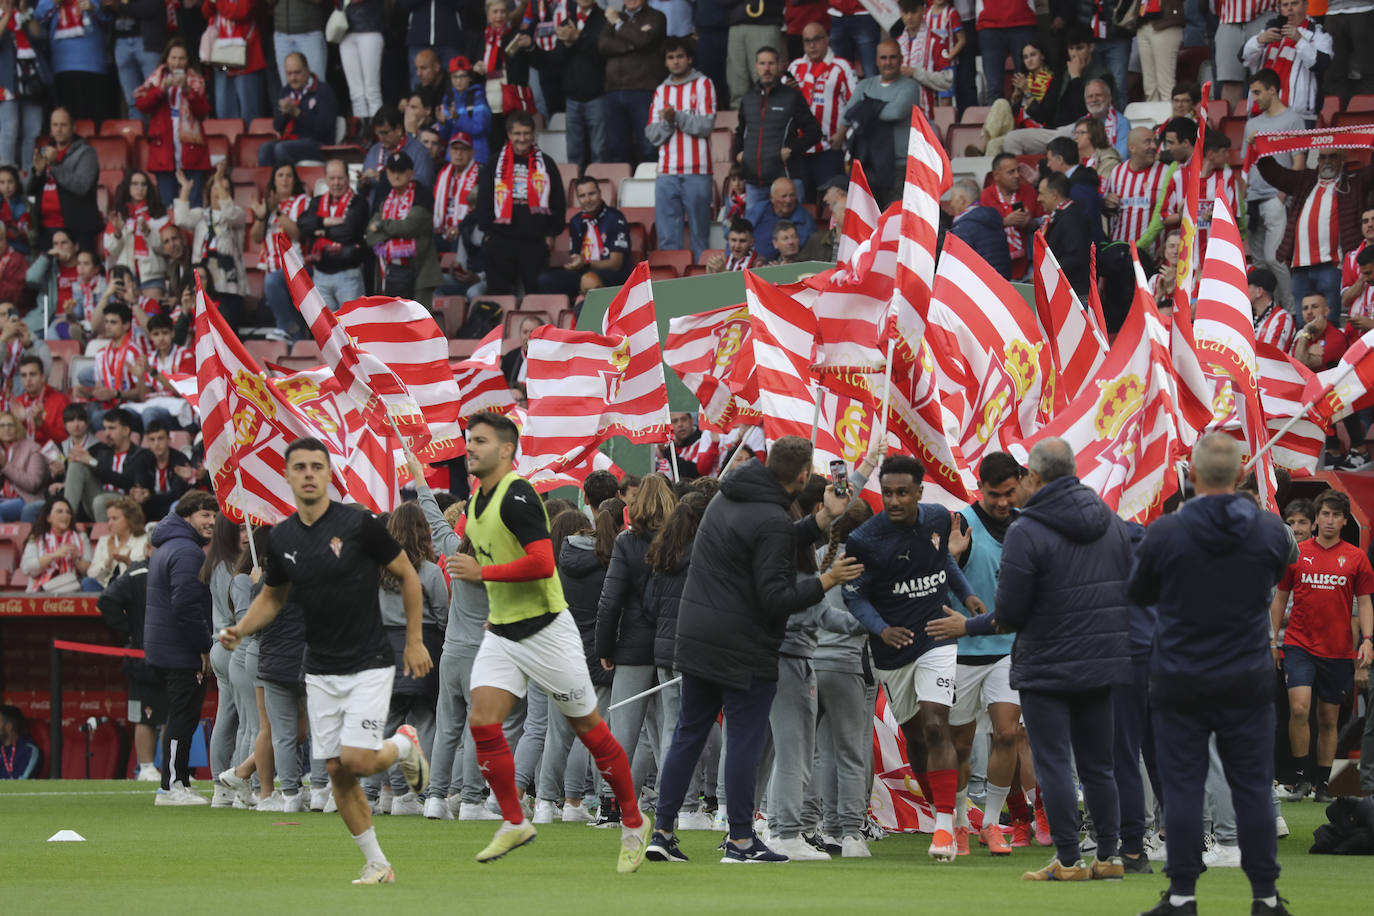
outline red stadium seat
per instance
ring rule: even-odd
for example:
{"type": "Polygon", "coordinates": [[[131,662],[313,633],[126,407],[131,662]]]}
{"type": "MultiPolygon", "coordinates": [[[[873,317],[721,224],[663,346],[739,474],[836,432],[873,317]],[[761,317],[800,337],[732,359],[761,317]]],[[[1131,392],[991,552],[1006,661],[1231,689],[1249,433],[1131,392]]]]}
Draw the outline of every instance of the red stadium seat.
{"type": "Polygon", "coordinates": [[[650,277],[652,281],[657,282],[669,280],[678,279],[680,275],[677,269],[670,265],[650,265],[650,277]]]}
{"type": "Polygon", "coordinates": [[[568,297],[563,294],[545,294],[527,294],[520,303],[520,312],[534,312],[551,315],[555,315],[570,307],[568,297]]]}
{"type": "Polygon", "coordinates": [[[686,277],[691,277],[705,275],[707,271],[704,265],[698,264],[691,264],[686,269],[683,275],[686,277]]]}
{"type": "Polygon", "coordinates": [[[272,117],[261,117],[252,119],[248,124],[247,133],[254,134],[263,134],[271,136],[275,138],[276,133],[272,117]]]}
{"type": "Polygon", "coordinates": [[[1374,111],[1346,111],[1335,114],[1331,126],[1336,128],[1363,125],[1374,125],[1374,111]]]}
{"type": "Polygon", "coordinates": [[[734,138],[734,131],[722,129],[718,127],[712,131],[709,140],[712,162],[728,163],[732,161],[732,149],[734,138]]]}
{"type": "Polygon", "coordinates": [[[202,121],[202,127],[207,136],[212,135],[223,136],[232,145],[241,134],[245,132],[244,122],[237,118],[212,118],[202,121]]]}
{"type": "Polygon", "coordinates": [[[98,160],[102,168],[126,170],[129,166],[130,160],[130,145],[128,141],[122,136],[98,136],[89,138],[87,142],[96,151],[98,160]]]}
{"type": "Polygon", "coordinates": [[[576,324],[577,314],[572,308],[566,308],[559,312],[556,323],[558,327],[568,329],[575,329],[576,324]]]}
{"type": "Polygon", "coordinates": [[[1353,95],[1349,102],[1345,107],[1345,111],[1350,112],[1361,112],[1374,111],[1374,94],[1353,95]]]}
{"type": "Polygon", "coordinates": [[[946,141],[946,149],[950,156],[963,156],[967,147],[971,145],[981,147],[983,140],[983,133],[981,125],[955,124],[949,128],[946,141]]]}
{"type": "Polygon", "coordinates": [[[230,140],[226,137],[207,133],[206,138],[207,145],[213,162],[217,157],[223,159],[229,159],[232,151],[232,145],[230,140]]]}
{"type": "Polygon", "coordinates": [[[990,111],[990,106],[970,106],[965,108],[959,119],[959,123],[982,125],[985,121],[990,111]]]}
{"type": "Polygon", "coordinates": [[[98,136],[124,136],[131,137],[145,135],[145,126],[142,120],[135,118],[133,119],[108,119],[102,122],[98,132],[98,136]]]}
{"type": "Polygon", "coordinates": [[[499,302],[505,299],[512,299],[512,304],[504,309],[504,327],[503,334],[506,350],[519,343],[519,326],[524,319],[533,317],[543,325],[552,324],[552,317],[548,312],[529,310],[513,307],[513,297],[501,296],[484,297],[483,300],[488,298],[499,302]]]}
{"type": "Polygon", "coordinates": [[[264,191],[271,174],[270,167],[256,166],[254,159],[254,165],[234,166],[230,170],[231,181],[234,185],[249,184],[260,191],[264,191]]]}
{"type": "Polygon", "coordinates": [[[724,256],[726,253],[725,249],[705,249],[698,260],[698,263],[704,266],[713,255],[720,255],[724,256]]]}
{"type": "Polygon", "coordinates": [[[433,310],[447,337],[452,338],[460,331],[466,320],[466,299],[462,296],[435,296],[433,302],[433,310]]]}
{"type": "Polygon", "coordinates": [[[656,250],[648,252],[648,260],[650,267],[667,266],[672,267],[677,274],[681,275],[692,262],[692,256],[690,250],[656,250]]]}
{"type": "Polygon", "coordinates": [[[297,166],[297,172],[305,188],[306,194],[312,197],[315,197],[315,185],[318,180],[324,177],[324,166],[297,166]]]}
{"type": "Polygon", "coordinates": [[[246,133],[238,138],[235,144],[234,165],[241,167],[256,167],[258,162],[258,151],[261,146],[276,139],[273,134],[246,133]]]}
{"type": "Polygon", "coordinates": [[[313,340],[301,340],[291,344],[290,355],[296,357],[319,360],[321,355],[319,345],[313,340]]]}
{"type": "Polygon", "coordinates": [[[286,341],[274,339],[249,339],[243,343],[247,351],[260,363],[267,361],[275,362],[286,356],[288,351],[286,341]]]}
{"type": "Polygon", "coordinates": [[[1228,117],[1223,119],[1220,128],[1231,141],[1233,150],[1238,150],[1243,146],[1246,118],[1228,117]]]}
{"type": "Polygon", "coordinates": [[[472,356],[479,345],[481,341],[472,339],[450,339],[448,342],[448,350],[450,359],[466,359],[472,356]]]}
{"type": "Polygon", "coordinates": [[[725,128],[732,132],[736,129],[739,119],[738,111],[734,109],[717,111],[714,123],[715,129],[725,128]]]}

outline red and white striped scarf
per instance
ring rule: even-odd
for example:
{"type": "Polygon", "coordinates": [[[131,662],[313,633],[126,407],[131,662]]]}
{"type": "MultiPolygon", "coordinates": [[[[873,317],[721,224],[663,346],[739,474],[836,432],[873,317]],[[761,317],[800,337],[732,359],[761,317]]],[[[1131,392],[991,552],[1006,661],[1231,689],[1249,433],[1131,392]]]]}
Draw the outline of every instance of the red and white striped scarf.
{"type": "Polygon", "coordinates": [[[164,0],[165,14],[165,21],[169,33],[173,33],[177,31],[179,26],[178,11],[180,4],[177,0],[164,0]]]}
{"type": "Polygon", "coordinates": [[[580,249],[581,255],[585,261],[590,262],[602,260],[607,256],[608,250],[603,236],[598,226],[596,217],[589,214],[582,213],[584,233],[580,249]]]}
{"type": "Polygon", "coordinates": [[[138,220],[140,216],[150,221],[148,214],[148,205],[146,200],[140,201],[130,200],[127,204],[127,211],[124,225],[125,231],[131,233],[133,240],[135,258],[148,258],[149,252],[146,238],[138,232],[138,220]]]}
{"type": "MultiPolygon", "coordinates": [[[[305,95],[316,91],[318,84],[316,76],[312,72],[306,84],[302,89],[298,90],[287,88],[287,96],[299,106],[305,95]]],[[[282,133],[282,139],[299,139],[295,129],[296,117],[291,117],[284,125],[282,133]]]]}
{"type": "MultiPolygon", "coordinates": [[[[118,474],[123,473],[133,448],[127,448],[122,452],[113,453],[111,457],[111,471],[118,474]]],[[[102,490],[108,492],[119,492],[119,488],[113,484],[106,484],[102,485],[102,490]]]]}
{"type": "Polygon", "coordinates": [[[451,164],[445,166],[441,172],[436,187],[436,197],[434,213],[434,227],[437,232],[456,225],[467,216],[471,192],[474,187],[480,171],[475,159],[460,173],[455,165],[451,164]]]}
{"type": "Polygon", "coordinates": [[[126,333],[125,337],[117,343],[112,343],[100,351],[98,362],[100,385],[117,392],[134,386],[135,380],[132,368],[141,351],[132,333],[126,333]]]}
{"type": "Polygon", "coordinates": [[[63,40],[83,37],[90,22],[88,14],[82,11],[79,6],[79,0],[67,0],[58,7],[58,26],[53,33],[53,37],[58,40],[63,40]]]}
{"type": "Polygon", "coordinates": [[[504,69],[504,53],[501,43],[503,34],[488,26],[484,30],[484,47],[483,60],[486,70],[486,78],[491,79],[504,69]]]}
{"type": "Polygon", "coordinates": [[[493,196],[495,222],[499,224],[510,224],[516,200],[524,201],[531,213],[544,214],[549,213],[551,183],[542,154],[537,145],[532,146],[526,158],[524,182],[519,180],[512,146],[508,143],[502,147],[495,176],[493,196]]]}
{"type": "MultiPolygon", "coordinates": [[[[317,215],[323,219],[343,219],[354,196],[354,192],[348,188],[342,197],[336,200],[328,193],[320,196],[317,205],[317,215]]],[[[338,247],[338,243],[332,242],[325,236],[319,236],[314,239],[310,246],[307,261],[316,262],[324,252],[338,247]]]]}
{"type": "MultiPolygon", "coordinates": [[[[382,220],[402,220],[408,215],[414,203],[415,191],[415,183],[413,179],[404,189],[399,190],[392,188],[385,199],[382,209],[382,220]]],[[[382,246],[382,259],[388,263],[403,263],[416,255],[417,249],[415,238],[390,238],[382,246]]]]}
{"type": "MultiPolygon", "coordinates": [[[[63,547],[74,546],[83,551],[81,536],[73,529],[69,528],[59,535],[50,530],[38,540],[39,556],[51,554],[63,547]]],[[[39,591],[45,583],[59,575],[75,571],[75,561],[67,556],[56,559],[42,572],[28,583],[28,591],[33,592],[39,591]]]]}
{"type": "MultiPolygon", "coordinates": [[[[4,477],[3,484],[0,484],[0,497],[7,499],[19,498],[19,495],[13,484],[8,477],[4,477]]],[[[4,450],[6,462],[6,467],[12,464],[13,451],[18,441],[5,446],[4,450]]]]}
{"type": "Polygon", "coordinates": [[[737,259],[732,255],[727,255],[725,269],[727,272],[738,271],[749,269],[759,264],[760,259],[756,251],[752,248],[743,256],[737,259]]]}
{"type": "MultiPolygon", "coordinates": [[[[1290,98],[1292,83],[1291,79],[1296,58],[1297,41],[1282,36],[1279,41],[1272,42],[1264,46],[1259,67],[1272,69],[1278,76],[1280,81],[1280,99],[1286,106],[1294,103],[1290,98]]],[[[1310,19],[1306,19],[1296,27],[1300,30],[1312,31],[1316,27],[1310,19]]],[[[1257,114],[1257,109],[1252,105],[1251,114],[1257,114]]]]}

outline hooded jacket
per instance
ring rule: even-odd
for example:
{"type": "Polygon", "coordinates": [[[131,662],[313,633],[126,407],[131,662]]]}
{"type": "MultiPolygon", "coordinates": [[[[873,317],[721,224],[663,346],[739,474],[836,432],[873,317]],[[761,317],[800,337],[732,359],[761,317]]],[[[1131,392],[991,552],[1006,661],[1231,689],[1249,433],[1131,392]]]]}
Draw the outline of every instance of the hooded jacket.
{"type": "Polygon", "coordinates": [[[1249,705],[1273,702],[1274,666],[1269,648],[1270,630],[1269,608],[1273,590],[1290,563],[1298,561],[1297,546],[1279,517],[1260,510],[1247,496],[1235,494],[1201,496],[1184,504],[1178,513],[1160,519],[1146,531],[1129,584],[1129,597],[1135,604],[1156,605],[1157,615],[1150,666],[1150,696],[1153,704],[1249,705]]]}
{"type": "Polygon", "coordinates": [[[201,655],[209,652],[212,645],[212,602],[209,586],[199,580],[199,572],[204,562],[204,539],[195,531],[187,520],[174,513],[158,523],[151,536],[151,542],[155,549],[149,568],[144,629],[144,646],[148,663],[157,667],[173,669],[198,669],[202,667],[201,655]]]}
{"type": "Polygon", "coordinates": [[[690,565],[691,548],[684,552],[676,567],[670,572],[665,573],[651,572],[646,593],[646,603],[656,622],[656,630],[654,642],[654,661],[657,666],[671,669],[674,664],[674,653],[680,604],[690,565]]]}
{"type": "Polygon", "coordinates": [[[656,629],[652,606],[645,603],[645,594],[650,572],[645,558],[654,533],[628,529],[617,536],[598,604],[595,634],[595,648],[597,659],[608,658],[618,665],[654,665],[654,644],[656,629]]]}
{"type": "Polygon", "coordinates": [[[601,667],[594,644],[598,607],[607,570],[595,553],[595,538],[589,535],[571,535],[564,540],[556,563],[565,599],[579,629],[592,681],[597,686],[611,686],[612,674],[601,667]]]}
{"type": "Polygon", "coordinates": [[[1017,632],[1012,654],[1011,685],[1017,689],[1051,691],[1091,690],[1129,681],[1130,673],[1130,642],[1126,590],[1132,562],[1131,532],[1095,493],[1070,475],[1048,483],[1032,496],[1005,537],[994,613],[982,617],[994,617],[1001,630],[1017,632]]]}
{"type": "Polygon", "coordinates": [[[692,558],[679,607],[675,669],[731,688],[747,691],[755,680],[776,681],[778,652],[788,617],[820,601],[824,592],[818,577],[797,579],[795,562],[797,543],[816,543],[821,533],[811,515],[793,523],[788,511],[793,499],[763,463],[754,458],[722,479],[720,492],[708,505],[693,546],[692,558]]]}

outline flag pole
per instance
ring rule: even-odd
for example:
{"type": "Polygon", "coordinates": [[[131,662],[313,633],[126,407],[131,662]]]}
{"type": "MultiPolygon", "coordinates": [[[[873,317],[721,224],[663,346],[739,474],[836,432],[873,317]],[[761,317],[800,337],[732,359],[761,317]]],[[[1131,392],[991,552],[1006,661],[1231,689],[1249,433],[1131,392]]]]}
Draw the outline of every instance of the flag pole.
{"type": "MultiPolygon", "coordinates": [[[[1300,410],[1283,425],[1277,433],[1261,447],[1244,467],[1243,471],[1247,472],[1285,435],[1300,421],[1305,418],[1308,412],[1318,401],[1315,400],[1304,404],[1300,410]]],[[[1323,386],[1324,392],[1331,391],[1355,370],[1356,363],[1345,363],[1341,373],[1328,385],[1323,386]]]]}
{"type": "Polygon", "coordinates": [[[674,441],[670,433],[669,440],[667,444],[671,459],[672,474],[674,483],[679,482],[678,458],[674,441]]]}
{"type": "Polygon", "coordinates": [[[812,380],[811,387],[811,391],[814,403],[813,410],[813,417],[811,426],[810,439],[811,444],[814,449],[818,436],[818,428],[821,410],[821,400],[820,385],[816,382],[812,380]]]}
{"type": "MultiPolygon", "coordinates": [[[[257,570],[260,565],[255,540],[253,537],[253,527],[245,511],[244,516],[244,526],[247,534],[251,560],[253,569],[257,570]]],[[[236,488],[242,493],[241,469],[235,466],[236,488]]]]}
{"type": "Polygon", "coordinates": [[[880,411],[879,436],[880,443],[885,440],[888,427],[888,411],[890,403],[891,383],[895,345],[895,337],[889,338],[884,378],[884,386],[880,411]]]}
{"type": "Polygon", "coordinates": [[[608,713],[629,704],[653,695],[669,687],[679,684],[683,677],[680,675],[671,680],[661,683],[642,692],[613,704],[607,708],[608,713]]]}

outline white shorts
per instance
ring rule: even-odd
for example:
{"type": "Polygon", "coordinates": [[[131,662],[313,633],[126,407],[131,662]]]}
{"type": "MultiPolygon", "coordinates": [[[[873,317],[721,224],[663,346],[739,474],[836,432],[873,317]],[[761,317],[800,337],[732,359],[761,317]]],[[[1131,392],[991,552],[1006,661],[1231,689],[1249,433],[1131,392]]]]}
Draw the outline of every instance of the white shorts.
{"type": "Polygon", "coordinates": [[[564,715],[573,718],[586,716],[597,708],[597,699],[589,675],[581,636],[570,612],[566,610],[555,615],[554,620],[532,635],[517,641],[504,638],[489,630],[485,632],[472,667],[471,688],[496,687],[519,697],[525,696],[528,683],[532,680],[541,687],[564,715]]]}
{"type": "Polygon", "coordinates": [[[876,669],[877,676],[886,692],[889,706],[898,724],[904,724],[914,718],[922,702],[950,707],[954,703],[957,645],[951,644],[929,650],[912,662],[898,669],[876,669]]]}
{"type": "Polygon", "coordinates": [[[1010,656],[1006,656],[991,664],[979,665],[956,664],[956,699],[949,718],[950,726],[965,725],[975,721],[978,715],[993,703],[1007,703],[1020,706],[1019,693],[1009,686],[1010,656]]]}
{"type": "Polygon", "coordinates": [[[311,740],[311,750],[314,757],[326,760],[340,756],[342,747],[378,750],[383,746],[383,734],[389,710],[396,667],[388,666],[351,674],[331,675],[306,674],[305,681],[311,740]]]}

